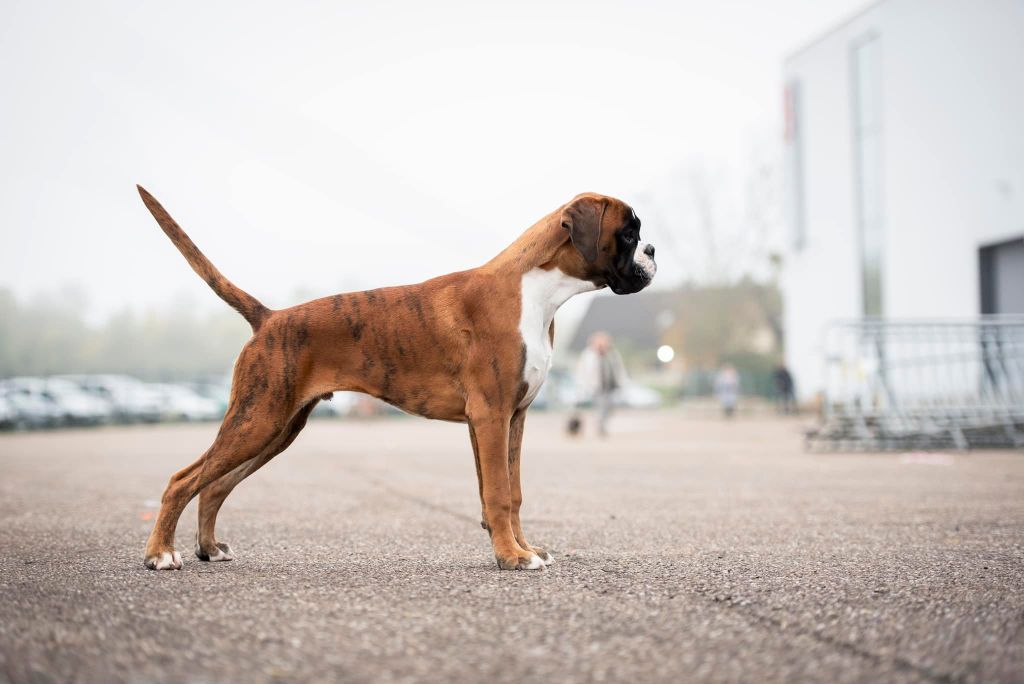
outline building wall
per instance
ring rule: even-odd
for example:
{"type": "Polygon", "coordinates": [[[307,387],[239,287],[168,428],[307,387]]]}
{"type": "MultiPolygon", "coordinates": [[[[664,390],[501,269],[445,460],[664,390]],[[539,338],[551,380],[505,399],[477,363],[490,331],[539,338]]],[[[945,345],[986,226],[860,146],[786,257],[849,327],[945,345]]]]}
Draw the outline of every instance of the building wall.
{"type": "Polygon", "coordinates": [[[787,355],[801,398],[810,398],[822,387],[822,332],[829,320],[860,317],[863,308],[855,153],[852,47],[873,34],[880,41],[881,153],[877,166],[881,184],[883,237],[882,314],[891,317],[970,317],[980,313],[979,247],[1024,235],[1024,0],[884,0],[837,28],[786,60],[786,83],[797,84],[796,126],[801,161],[787,173],[787,194],[802,192],[802,215],[791,219],[803,221],[803,246],[790,245],[783,277],[787,355]]]}

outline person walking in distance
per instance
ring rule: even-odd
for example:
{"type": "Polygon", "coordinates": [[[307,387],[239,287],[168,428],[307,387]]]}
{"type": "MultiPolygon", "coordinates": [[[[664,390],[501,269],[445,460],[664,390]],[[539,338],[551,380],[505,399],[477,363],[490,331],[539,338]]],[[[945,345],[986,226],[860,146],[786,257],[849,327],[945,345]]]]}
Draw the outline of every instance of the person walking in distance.
{"type": "MultiPolygon", "coordinates": [[[[608,421],[612,411],[615,393],[626,382],[626,372],[621,356],[612,344],[610,336],[603,332],[596,332],[591,337],[587,346],[581,354],[577,367],[577,381],[581,394],[581,400],[592,397],[596,412],[598,432],[601,437],[606,436],[608,421]]],[[[578,430],[578,418],[573,418],[577,423],[578,430]]]]}
{"type": "Polygon", "coordinates": [[[775,385],[777,406],[778,411],[786,415],[796,413],[796,404],[795,397],[794,382],[791,374],[785,365],[779,364],[773,372],[773,380],[775,385]]]}
{"type": "Polygon", "coordinates": [[[739,376],[735,368],[730,364],[724,364],[720,369],[715,378],[714,387],[715,395],[721,405],[725,418],[732,418],[735,412],[739,391],[739,376]]]}

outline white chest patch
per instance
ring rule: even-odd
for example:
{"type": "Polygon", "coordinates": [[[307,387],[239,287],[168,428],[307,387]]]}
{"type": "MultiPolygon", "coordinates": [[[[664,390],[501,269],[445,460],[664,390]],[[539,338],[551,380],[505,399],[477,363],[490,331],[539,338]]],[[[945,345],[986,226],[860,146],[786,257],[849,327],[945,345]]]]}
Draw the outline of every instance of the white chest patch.
{"type": "Polygon", "coordinates": [[[521,316],[519,328],[526,351],[523,379],[528,389],[519,407],[530,405],[545,380],[552,363],[552,346],[549,330],[557,309],[573,295],[598,289],[593,283],[568,276],[556,267],[549,270],[534,268],[523,275],[521,287],[521,316]]]}

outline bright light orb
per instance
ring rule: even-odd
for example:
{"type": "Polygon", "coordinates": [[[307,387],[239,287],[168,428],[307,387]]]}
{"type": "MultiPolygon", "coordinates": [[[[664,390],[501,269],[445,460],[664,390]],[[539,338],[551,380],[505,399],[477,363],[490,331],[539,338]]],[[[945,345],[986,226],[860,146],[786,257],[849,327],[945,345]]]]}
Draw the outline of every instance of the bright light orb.
{"type": "Polygon", "coordinates": [[[663,363],[668,363],[672,361],[674,357],[674,349],[668,345],[661,345],[657,351],[657,359],[663,363]]]}

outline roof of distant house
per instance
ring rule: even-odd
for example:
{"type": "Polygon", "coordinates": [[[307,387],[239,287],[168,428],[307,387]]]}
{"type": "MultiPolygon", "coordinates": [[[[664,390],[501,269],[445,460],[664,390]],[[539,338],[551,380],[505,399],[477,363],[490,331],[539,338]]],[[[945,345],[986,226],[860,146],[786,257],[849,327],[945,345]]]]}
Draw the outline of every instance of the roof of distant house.
{"type": "Polygon", "coordinates": [[[680,295],[679,291],[646,291],[638,294],[623,296],[598,296],[593,298],[586,314],[576,329],[570,347],[573,352],[582,350],[593,333],[600,331],[608,333],[614,341],[629,340],[636,348],[652,348],[660,343],[661,328],[659,322],[665,320],[665,312],[672,316],[673,303],[680,295]]]}

